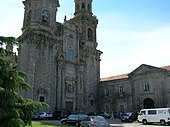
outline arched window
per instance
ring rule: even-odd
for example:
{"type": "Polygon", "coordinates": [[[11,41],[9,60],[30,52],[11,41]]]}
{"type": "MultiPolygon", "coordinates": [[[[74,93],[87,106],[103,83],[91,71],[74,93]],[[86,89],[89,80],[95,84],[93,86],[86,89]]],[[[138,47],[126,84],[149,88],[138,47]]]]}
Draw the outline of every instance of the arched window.
{"type": "Polygon", "coordinates": [[[85,3],[82,3],[82,9],[85,9],[85,3]]]}
{"type": "Polygon", "coordinates": [[[30,10],[27,15],[26,22],[26,23],[30,23],[31,19],[32,11],[30,10]]]}
{"type": "Polygon", "coordinates": [[[88,5],[88,11],[90,12],[91,11],[91,7],[89,3],[88,5]]]}
{"type": "Polygon", "coordinates": [[[49,22],[49,11],[47,10],[43,10],[42,15],[42,21],[45,22],[49,22]]]}
{"type": "Polygon", "coordinates": [[[93,33],[92,29],[88,28],[88,39],[89,41],[93,41],[93,33]]]}
{"type": "Polygon", "coordinates": [[[77,4],[77,10],[79,10],[79,4],[77,4]]]}

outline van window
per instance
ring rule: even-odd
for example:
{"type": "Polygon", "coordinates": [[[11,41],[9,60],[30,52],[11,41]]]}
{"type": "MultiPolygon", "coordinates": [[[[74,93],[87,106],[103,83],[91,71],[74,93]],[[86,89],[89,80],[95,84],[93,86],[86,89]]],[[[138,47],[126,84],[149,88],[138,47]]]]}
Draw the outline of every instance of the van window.
{"type": "Polygon", "coordinates": [[[152,115],[156,114],[156,110],[148,110],[148,115],[152,115]]]}
{"type": "Polygon", "coordinates": [[[167,113],[162,110],[158,110],[158,114],[162,114],[167,113]]]}
{"type": "Polygon", "coordinates": [[[141,111],[141,114],[144,115],[146,114],[146,111],[141,111]]]}

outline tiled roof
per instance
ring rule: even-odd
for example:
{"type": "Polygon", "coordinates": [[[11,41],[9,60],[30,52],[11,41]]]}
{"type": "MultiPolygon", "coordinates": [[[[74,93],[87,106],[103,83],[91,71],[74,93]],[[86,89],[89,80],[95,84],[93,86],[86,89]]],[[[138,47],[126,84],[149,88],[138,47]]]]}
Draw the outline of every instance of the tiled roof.
{"type": "MultiPolygon", "coordinates": [[[[113,80],[124,79],[128,78],[128,74],[123,74],[119,75],[113,76],[102,78],[101,77],[100,81],[109,81],[113,80]]],[[[159,67],[167,70],[170,70],[170,65],[162,67],[159,67]]]]}
{"type": "Polygon", "coordinates": [[[168,70],[170,70],[170,65],[162,67],[161,68],[168,70]]]}
{"type": "Polygon", "coordinates": [[[112,76],[103,78],[102,77],[100,81],[105,81],[116,80],[121,79],[128,78],[128,74],[123,74],[121,75],[112,76]]]}

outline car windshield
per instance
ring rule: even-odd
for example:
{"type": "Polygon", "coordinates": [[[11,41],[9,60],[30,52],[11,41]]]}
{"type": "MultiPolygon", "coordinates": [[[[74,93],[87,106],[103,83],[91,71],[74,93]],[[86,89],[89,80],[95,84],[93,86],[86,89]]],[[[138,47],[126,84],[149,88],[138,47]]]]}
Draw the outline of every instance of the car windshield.
{"type": "Polygon", "coordinates": [[[106,121],[106,119],[105,118],[100,116],[93,117],[93,120],[96,121],[106,121]]]}
{"type": "Polygon", "coordinates": [[[133,113],[125,113],[124,116],[129,116],[133,113]]]}
{"type": "Polygon", "coordinates": [[[86,115],[79,115],[80,120],[81,119],[83,119],[89,116],[86,115]]]}
{"type": "Polygon", "coordinates": [[[71,115],[67,118],[70,119],[76,120],[79,119],[83,119],[89,116],[85,115],[71,115]]]}
{"type": "Polygon", "coordinates": [[[70,119],[74,119],[72,120],[78,119],[78,116],[74,115],[71,115],[67,118],[70,119]]]}

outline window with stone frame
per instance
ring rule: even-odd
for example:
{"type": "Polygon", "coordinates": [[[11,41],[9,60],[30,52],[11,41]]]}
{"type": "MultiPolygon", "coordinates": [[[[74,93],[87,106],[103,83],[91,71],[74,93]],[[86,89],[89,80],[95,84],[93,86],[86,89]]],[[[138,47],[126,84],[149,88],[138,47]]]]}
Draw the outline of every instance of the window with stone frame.
{"type": "Polygon", "coordinates": [[[79,8],[79,4],[77,4],[77,10],[79,10],[80,6],[79,8]]]}
{"type": "Polygon", "coordinates": [[[120,105],[120,112],[123,113],[124,111],[124,105],[120,105]]]}
{"type": "Polygon", "coordinates": [[[119,95],[122,96],[124,91],[123,90],[123,86],[119,86],[119,95]]]}
{"type": "Polygon", "coordinates": [[[67,85],[66,89],[67,93],[73,93],[74,92],[74,88],[73,84],[69,84],[71,83],[67,84],[67,85]]]}
{"type": "Polygon", "coordinates": [[[41,102],[45,102],[45,97],[44,96],[40,96],[39,101],[41,102]]]}
{"type": "Polygon", "coordinates": [[[74,55],[73,51],[70,47],[67,51],[67,60],[69,61],[73,61],[74,55]]]}
{"type": "Polygon", "coordinates": [[[91,106],[94,106],[94,100],[92,98],[90,101],[91,106]]]}
{"type": "Polygon", "coordinates": [[[106,105],[104,107],[105,112],[109,112],[109,107],[110,106],[106,105]]]}
{"type": "Polygon", "coordinates": [[[31,19],[32,11],[30,10],[27,14],[26,20],[26,24],[30,23],[31,19]]]}
{"type": "Polygon", "coordinates": [[[88,39],[89,41],[93,41],[93,30],[90,28],[88,28],[88,39]]]}
{"type": "Polygon", "coordinates": [[[82,3],[82,9],[85,9],[85,3],[82,3]]]}
{"type": "Polygon", "coordinates": [[[88,11],[90,12],[91,11],[91,7],[89,3],[88,5],[88,11]]]}
{"type": "Polygon", "coordinates": [[[110,92],[108,88],[106,88],[105,91],[105,96],[110,96],[110,92]]]}
{"type": "Polygon", "coordinates": [[[43,10],[42,15],[42,22],[44,23],[48,23],[49,21],[49,15],[50,15],[48,10],[43,10]]]}
{"type": "Polygon", "coordinates": [[[144,85],[144,91],[146,92],[150,91],[149,87],[149,83],[147,82],[145,82],[144,85]]]}

